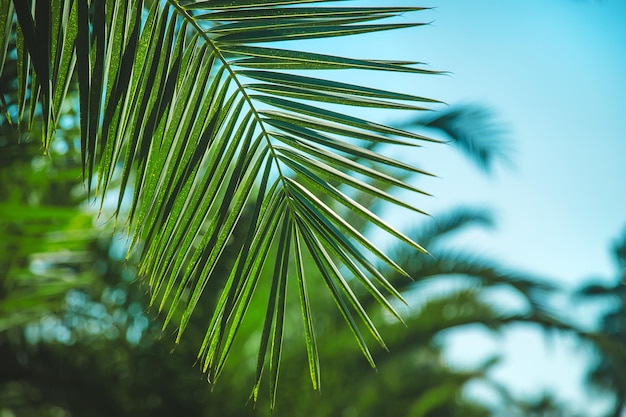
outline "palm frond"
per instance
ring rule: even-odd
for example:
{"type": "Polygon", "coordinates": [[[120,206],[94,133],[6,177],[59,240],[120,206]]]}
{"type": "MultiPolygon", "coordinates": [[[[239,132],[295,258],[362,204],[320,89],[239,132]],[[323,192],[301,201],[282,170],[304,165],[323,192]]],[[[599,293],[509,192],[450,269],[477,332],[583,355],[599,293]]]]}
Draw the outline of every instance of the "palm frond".
{"type": "Polygon", "coordinates": [[[415,240],[422,242],[428,247],[437,244],[448,236],[462,232],[470,227],[491,228],[495,227],[495,222],[492,213],[486,209],[470,207],[459,207],[439,214],[430,221],[426,223],[412,233],[415,240]]]}
{"type": "MultiPolygon", "coordinates": [[[[414,146],[427,137],[350,115],[344,106],[419,110],[436,100],[333,80],[314,75],[315,71],[348,69],[395,73],[435,74],[416,62],[353,58],[315,52],[274,47],[281,42],[362,34],[413,27],[422,23],[397,23],[391,18],[424,8],[336,6],[333,0],[271,0],[153,1],[146,12],[142,2],[106,2],[102,0],[57,0],[28,2],[16,1],[3,9],[0,45],[4,51],[16,15],[20,110],[30,104],[29,118],[40,116],[44,122],[44,149],[48,148],[61,115],[61,105],[75,73],[78,80],[83,170],[89,188],[94,183],[102,205],[113,177],[121,177],[115,213],[128,212],[124,220],[131,232],[132,247],[141,251],[141,273],[152,286],[152,301],[179,330],[179,340],[205,288],[217,293],[218,302],[199,353],[205,369],[213,379],[218,376],[259,281],[259,275],[266,262],[273,263],[274,270],[259,358],[258,379],[269,359],[272,397],[278,376],[286,284],[295,271],[299,285],[313,384],[319,380],[311,319],[306,294],[307,276],[289,260],[311,256],[363,352],[369,357],[359,326],[363,325],[381,344],[382,339],[350,287],[343,264],[376,294],[378,290],[368,281],[372,275],[371,258],[378,258],[407,275],[375,245],[341,218],[333,206],[343,206],[420,251],[425,250],[331,184],[335,181],[406,208],[413,208],[354,174],[397,185],[398,181],[355,160],[361,158],[411,173],[417,171],[406,164],[369,150],[367,142],[414,146]],[[214,271],[226,248],[233,243],[239,248],[233,272],[223,285],[215,282],[214,271]],[[234,229],[242,224],[250,230],[244,242],[229,242],[234,229]],[[252,204],[255,215],[246,225],[242,223],[243,209],[252,204]],[[274,236],[278,237],[277,257],[268,259],[274,236]],[[308,3],[334,3],[328,7],[312,7],[308,3]]],[[[388,283],[374,273],[376,282],[394,292],[388,283]]]]}
{"type": "Polygon", "coordinates": [[[509,164],[511,163],[510,155],[511,151],[510,144],[506,137],[506,130],[497,122],[492,110],[483,105],[473,104],[462,104],[449,107],[430,115],[421,115],[399,124],[400,127],[408,129],[413,128],[429,128],[437,131],[450,139],[452,144],[460,149],[470,160],[475,162],[478,167],[487,172],[491,170],[494,164],[498,159],[509,164]]]}
{"type": "Polygon", "coordinates": [[[546,296],[557,289],[554,285],[546,281],[535,278],[526,274],[511,271],[490,260],[456,250],[443,250],[434,252],[432,258],[426,258],[420,263],[418,280],[425,281],[443,275],[457,275],[469,278],[471,283],[474,280],[484,287],[504,286],[512,289],[525,299],[529,306],[531,311],[549,312],[546,303],[546,296]]]}
{"type": "MultiPolygon", "coordinates": [[[[511,150],[510,142],[491,111],[487,107],[477,104],[460,104],[438,111],[433,114],[427,113],[412,117],[398,123],[394,123],[395,127],[407,129],[414,131],[426,131],[450,140],[451,144],[463,153],[483,171],[488,172],[496,162],[511,163],[510,154],[511,150]]],[[[393,187],[404,187],[398,184],[408,180],[410,172],[405,170],[393,173],[397,182],[383,181],[376,181],[376,177],[370,177],[369,181],[376,184],[376,186],[387,191],[393,187]]],[[[372,211],[382,201],[364,193],[360,193],[357,199],[364,202],[372,211]]],[[[436,223],[427,225],[429,233],[434,233],[451,219],[454,219],[455,215],[450,218],[436,218],[436,223]]],[[[486,224],[490,222],[488,213],[469,213],[468,221],[474,221],[469,218],[476,216],[475,222],[486,224]]],[[[365,145],[369,151],[375,151],[385,145],[383,142],[370,142],[365,145]]],[[[361,219],[357,219],[349,213],[345,213],[350,217],[352,222],[357,222],[363,230],[368,223],[361,219]]],[[[421,234],[416,240],[421,242],[424,247],[430,247],[429,237],[421,234]]],[[[374,161],[379,162],[363,155],[361,162],[374,161]]],[[[413,172],[429,175],[414,167],[413,172]]],[[[396,167],[390,163],[388,166],[396,167]]],[[[374,169],[380,169],[378,165],[374,169]]]]}

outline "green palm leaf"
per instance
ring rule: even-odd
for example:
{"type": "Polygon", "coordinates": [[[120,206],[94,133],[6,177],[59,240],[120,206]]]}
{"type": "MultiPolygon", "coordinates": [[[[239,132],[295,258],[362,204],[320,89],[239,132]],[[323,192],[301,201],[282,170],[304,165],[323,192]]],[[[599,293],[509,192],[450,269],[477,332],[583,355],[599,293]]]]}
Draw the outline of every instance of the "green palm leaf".
{"type": "Polygon", "coordinates": [[[489,172],[498,160],[512,166],[511,153],[511,141],[507,140],[506,129],[497,120],[494,113],[490,108],[477,104],[462,104],[449,107],[433,115],[421,115],[398,125],[403,128],[422,128],[433,129],[451,140],[452,144],[460,150],[483,171],[489,172]]]}
{"type": "Polygon", "coordinates": [[[343,36],[413,27],[422,23],[390,23],[389,18],[423,9],[418,7],[311,7],[306,3],[336,3],[322,0],[269,0],[156,1],[145,11],[142,2],[106,2],[102,0],[59,0],[26,2],[16,1],[0,9],[0,52],[5,50],[13,23],[17,21],[20,110],[30,104],[29,118],[40,117],[44,120],[44,150],[49,146],[74,73],[78,82],[83,168],[88,187],[94,185],[103,205],[105,193],[118,192],[115,216],[127,213],[123,219],[131,232],[131,247],[141,252],[140,272],[152,287],[152,303],[179,327],[179,339],[205,289],[220,294],[199,354],[211,379],[218,377],[267,262],[274,269],[258,363],[258,381],[269,360],[272,398],[275,394],[289,280],[297,280],[313,386],[319,385],[318,359],[306,288],[308,280],[300,263],[310,255],[365,355],[371,360],[359,327],[363,326],[382,345],[382,338],[350,286],[354,275],[380,303],[393,310],[380,294],[378,287],[400,296],[373,266],[370,257],[379,258],[406,275],[398,266],[335,211],[336,202],[418,250],[426,250],[349,197],[349,188],[421,212],[357,176],[362,175],[416,192],[420,190],[354,159],[362,159],[408,173],[423,172],[371,150],[368,144],[385,143],[414,146],[427,137],[365,120],[349,114],[343,106],[420,110],[435,100],[322,78],[314,71],[348,69],[419,74],[437,73],[412,62],[353,58],[273,46],[275,42],[343,36]],[[237,245],[239,256],[225,284],[214,273],[227,245],[237,245]],[[248,227],[248,238],[243,242],[229,242],[235,227],[248,227]],[[243,220],[245,207],[254,207],[251,221],[243,220]],[[113,177],[122,179],[118,190],[109,190],[113,177]],[[340,190],[330,183],[343,182],[340,190]]]}

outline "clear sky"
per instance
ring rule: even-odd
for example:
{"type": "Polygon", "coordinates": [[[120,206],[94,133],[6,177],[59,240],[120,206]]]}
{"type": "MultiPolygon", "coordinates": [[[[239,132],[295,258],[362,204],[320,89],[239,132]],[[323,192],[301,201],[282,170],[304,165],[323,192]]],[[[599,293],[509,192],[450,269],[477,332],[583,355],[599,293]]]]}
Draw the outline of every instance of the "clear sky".
{"type": "Polygon", "coordinates": [[[475,188],[460,183],[468,175],[456,166],[443,167],[433,160],[433,167],[444,180],[432,184],[439,203],[447,205],[452,201],[486,202],[499,212],[501,234],[493,248],[516,264],[571,283],[591,274],[614,274],[614,268],[608,256],[607,245],[626,225],[626,107],[626,2],[621,0],[477,1],[438,1],[433,26],[424,29],[414,47],[434,67],[453,71],[452,77],[436,81],[431,95],[449,102],[476,101],[488,104],[499,114],[514,143],[515,170],[500,171],[495,179],[475,188]]]}
{"type": "MultiPolygon", "coordinates": [[[[450,71],[450,76],[407,78],[395,75],[381,81],[381,86],[440,99],[449,103],[476,102],[488,105],[506,128],[514,146],[514,168],[499,167],[493,177],[486,178],[454,152],[439,146],[429,146],[416,152],[416,162],[442,177],[419,184],[437,197],[420,201],[421,206],[433,214],[460,203],[491,207],[497,215],[497,232],[469,234],[461,243],[510,265],[553,280],[568,289],[574,289],[592,277],[614,278],[617,272],[608,247],[626,226],[626,4],[626,0],[411,0],[393,4],[433,6],[437,9],[410,16],[433,24],[403,33],[366,38],[357,45],[351,44],[351,55],[365,57],[384,55],[425,61],[434,69],[450,71]]],[[[488,343],[478,334],[456,336],[449,358],[456,363],[501,349],[505,350],[507,359],[494,376],[510,383],[520,393],[528,394],[551,390],[565,398],[572,407],[587,408],[594,400],[582,383],[588,353],[572,340],[560,338],[546,351],[542,338],[521,328],[507,333],[505,338],[488,343]]],[[[592,310],[569,305],[567,312],[584,323],[592,323],[592,310]]]]}

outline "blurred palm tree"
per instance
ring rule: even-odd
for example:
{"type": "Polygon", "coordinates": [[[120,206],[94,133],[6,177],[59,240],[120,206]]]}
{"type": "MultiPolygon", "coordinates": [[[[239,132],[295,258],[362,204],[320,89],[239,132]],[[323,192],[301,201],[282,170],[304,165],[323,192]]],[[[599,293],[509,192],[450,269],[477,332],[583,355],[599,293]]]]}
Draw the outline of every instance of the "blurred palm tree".
{"type": "Polygon", "coordinates": [[[590,283],[578,291],[578,297],[588,301],[601,300],[608,307],[600,319],[599,334],[595,341],[598,352],[596,363],[589,372],[588,379],[590,383],[613,394],[615,398],[615,403],[611,416],[618,417],[623,415],[626,405],[626,232],[613,246],[613,255],[617,270],[617,274],[613,284],[590,283]]]}
{"type": "Polygon", "coordinates": [[[496,163],[511,166],[513,162],[512,155],[512,143],[507,137],[507,132],[505,126],[499,122],[495,113],[487,106],[476,103],[466,103],[453,105],[433,114],[419,115],[396,124],[397,127],[405,129],[432,130],[436,136],[448,141],[458,148],[468,159],[476,164],[479,168],[488,174],[496,163]]]}

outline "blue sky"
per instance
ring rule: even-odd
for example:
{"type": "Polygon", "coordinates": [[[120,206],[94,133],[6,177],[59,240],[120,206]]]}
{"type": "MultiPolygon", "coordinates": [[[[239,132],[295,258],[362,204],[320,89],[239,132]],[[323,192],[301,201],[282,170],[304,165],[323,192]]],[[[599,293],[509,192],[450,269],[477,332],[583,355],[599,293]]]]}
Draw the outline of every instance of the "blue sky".
{"type": "MultiPolygon", "coordinates": [[[[420,19],[432,25],[383,36],[362,37],[358,43],[351,39],[349,54],[354,56],[414,59],[427,62],[432,69],[451,71],[452,75],[416,77],[392,76],[376,81],[380,86],[439,99],[448,103],[475,102],[487,105],[495,112],[513,142],[513,168],[500,165],[491,178],[483,176],[461,156],[444,146],[429,145],[415,153],[415,161],[441,177],[419,184],[437,198],[420,200],[418,204],[436,216],[438,211],[460,204],[480,205],[493,209],[499,222],[496,232],[469,234],[459,243],[510,265],[552,280],[567,289],[574,289],[592,277],[614,278],[617,272],[608,247],[626,227],[626,67],[626,0],[457,0],[393,2],[405,5],[435,6],[436,10],[417,13],[405,19],[420,19]]],[[[539,334],[525,329],[513,329],[501,339],[487,340],[481,332],[454,335],[450,361],[461,364],[503,349],[507,359],[495,374],[496,378],[507,381],[518,393],[531,394],[550,389],[565,398],[573,408],[597,410],[596,399],[582,383],[590,352],[571,339],[559,336],[548,348],[539,334]]],[[[561,299],[563,312],[585,324],[592,324],[595,310],[571,304],[571,300],[561,299]]]]}
{"type": "Polygon", "coordinates": [[[436,172],[445,179],[432,185],[440,203],[467,201],[486,202],[499,213],[501,237],[493,248],[512,262],[570,283],[590,274],[610,274],[614,272],[606,246],[626,226],[625,193],[619,191],[626,189],[626,121],[623,101],[626,96],[626,3],[618,0],[592,1],[545,0],[541,1],[441,1],[434,15],[433,26],[423,29],[425,41],[421,52],[432,65],[455,73],[448,79],[437,81],[437,90],[429,93],[450,103],[461,101],[478,101],[491,106],[499,115],[514,142],[515,170],[500,171],[495,179],[481,186],[480,181],[474,181],[476,188],[459,183],[468,176],[457,166],[446,168],[446,172],[436,172]]]}

